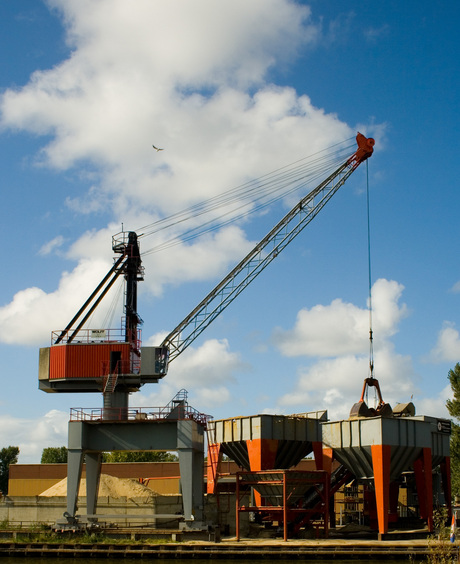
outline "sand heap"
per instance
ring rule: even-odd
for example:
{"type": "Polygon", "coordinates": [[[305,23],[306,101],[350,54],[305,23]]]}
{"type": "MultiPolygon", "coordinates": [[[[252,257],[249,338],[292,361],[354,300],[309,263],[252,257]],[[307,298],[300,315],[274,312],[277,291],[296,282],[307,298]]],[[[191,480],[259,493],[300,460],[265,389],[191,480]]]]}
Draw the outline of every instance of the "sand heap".
{"type": "MultiPolygon", "coordinates": [[[[98,496],[103,496],[115,498],[119,498],[123,497],[130,498],[136,498],[141,497],[150,498],[154,496],[155,492],[133,479],[127,478],[119,478],[104,474],[100,474],[100,478],[98,496]]],[[[67,496],[67,478],[64,479],[41,493],[40,496],[49,497],[63,497],[67,496]]],[[[86,479],[82,478],[80,482],[80,486],[78,495],[82,497],[86,496],[86,479]]]]}

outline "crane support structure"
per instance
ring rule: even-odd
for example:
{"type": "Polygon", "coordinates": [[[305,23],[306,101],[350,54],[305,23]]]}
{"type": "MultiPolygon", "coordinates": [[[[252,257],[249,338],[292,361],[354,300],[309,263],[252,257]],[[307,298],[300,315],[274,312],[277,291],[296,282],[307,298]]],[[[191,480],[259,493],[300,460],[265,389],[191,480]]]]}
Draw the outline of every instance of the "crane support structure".
{"type": "Polygon", "coordinates": [[[185,350],[207,327],[276,257],[314,218],[357,168],[363,162],[373,154],[374,140],[358,133],[356,137],[358,148],[353,155],[349,158],[334,172],[293,207],[283,218],[211,292],[200,303],[164,340],[161,346],[169,348],[169,363],[185,350]]]}
{"type": "Polygon", "coordinates": [[[54,341],[55,346],[62,342],[71,343],[120,275],[124,274],[127,285],[125,311],[126,318],[125,325],[125,342],[135,343],[137,339],[137,327],[142,321],[137,312],[137,281],[143,280],[143,269],[141,265],[140,253],[136,233],[132,232],[124,233],[124,232],[113,238],[113,250],[121,255],[106,275],[67,326],[54,341]],[[74,326],[78,321],[78,325],[74,329],[74,326]]]}

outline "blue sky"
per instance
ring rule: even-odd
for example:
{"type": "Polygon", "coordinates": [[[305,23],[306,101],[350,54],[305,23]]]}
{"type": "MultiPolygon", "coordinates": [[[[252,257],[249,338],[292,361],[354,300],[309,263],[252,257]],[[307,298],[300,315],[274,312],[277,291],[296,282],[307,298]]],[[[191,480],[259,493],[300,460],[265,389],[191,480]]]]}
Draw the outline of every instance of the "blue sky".
{"type": "MultiPolygon", "coordinates": [[[[444,2],[441,9],[430,1],[365,3],[332,1],[291,2],[283,0],[163,2],[140,0],[134,4],[118,0],[11,0],[0,3],[0,107],[1,219],[5,245],[0,307],[1,445],[20,445],[20,462],[38,462],[43,447],[66,444],[69,407],[102,406],[100,395],[46,394],[38,390],[38,349],[49,344],[51,331],[63,328],[112,264],[111,237],[122,228],[133,230],[356,135],[357,130],[376,139],[375,153],[369,161],[375,375],[389,404],[413,400],[419,414],[446,416],[447,373],[460,359],[460,270],[457,265],[459,192],[455,165],[459,147],[457,27],[460,9],[457,2],[444,2]],[[160,154],[152,150],[152,143],[165,148],[160,154]]],[[[327,409],[331,418],[345,418],[360,394],[363,380],[368,376],[368,293],[366,171],[362,166],[308,227],[171,367],[163,383],[145,386],[130,398],[130,405],[157,406],[166,404],[179,389],[186,388],[194,408],[219,418],[260,413],[291,413],[327,409]]],[[[285,213],[293,202],[283,201],[265,213],[223,228],[208,237],[144,257],[146,277],[140,288],[139,313],[144,320],[143,342],[156,345],[285,213]]],[[[153,237],[141,241],[141,252],[153,248],[159,241],[153,237]]]]}

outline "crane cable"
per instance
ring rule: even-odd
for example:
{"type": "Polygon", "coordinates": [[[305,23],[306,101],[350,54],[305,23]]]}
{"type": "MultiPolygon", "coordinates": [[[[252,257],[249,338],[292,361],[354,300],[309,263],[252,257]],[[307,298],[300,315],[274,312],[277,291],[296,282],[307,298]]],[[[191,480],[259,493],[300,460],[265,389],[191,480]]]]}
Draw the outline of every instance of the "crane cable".
{"type": "Polygon", "coordinates": [[[367,229],[368,251],[368,272],[369,294],[368,302],[369,318],[369,339],[370,343],[369,354],[369,366],[370,378],[374,378],[374,367],[373,344],[373,335],[372,302],[372,285],[371,262],[371,245],[370,222],[370,206],[369,183],[369,170],[368,161],[366,161],[366,182],[367,204],[367,229]]]}
{"type": "Polygon", "coordinates": [[[342,162],[345,152],[348,157],[352,145],[348,146],[348,138],[343,147],[344,142],[340,143],[271,172],[257,179],[249,181],[207,200],[193,205],[183,210],[144,226],[135,231],[142,233],[138,237],[146,237],[164,230],[170,229],[209,213],[222,209],[222,213],[186,230],[180,234],[165,240],[147,251],[142,252],[142,257],[194,239],[206,233],[214,231],[263,209],[272,204],[299,190],[307,182],[324,175],[324,171],[336,166],[338,162],[342,162]],[[334,148],[334,152],[329,151],[334,148]]]}
{"type": "MultiPolygon", "coordinates": [[[[112,299],[109,305],[106,310],[104,318],[100,326],[103,327],[112,327],[113,319],[114,321],[115,314],[122,304],[121,298],[124,285],[124,280],[122,278],[115,283],[115,287],[113,289],[108,295],[112,295],[112,299]]],[[[92,326],[94,321],[97,309],[96,308],[88,319],[83,328],[88,329],[92,326]]]]}

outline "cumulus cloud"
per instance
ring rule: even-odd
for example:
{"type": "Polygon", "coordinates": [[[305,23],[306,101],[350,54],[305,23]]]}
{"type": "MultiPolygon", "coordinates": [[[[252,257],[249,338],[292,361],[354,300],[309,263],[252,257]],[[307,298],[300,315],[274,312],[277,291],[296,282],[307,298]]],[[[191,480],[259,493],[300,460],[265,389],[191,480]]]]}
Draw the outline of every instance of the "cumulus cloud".
{"type": "MultiPolygon", "coordinates": [[[[178,389],[185,389],[189,394],[190,403],[193,407],[200,406],[200,409],[210,409],[223,405],[233,399],[228,386],[235,382],[235,373],[249,372],[250,366],[242,361],[239,354],[231,351],[227,340],[210,339],[197,348],[191,346],[171,363],[169,369],[167,377],[162,381],[160,386],[148,395],[142,394],[135,399],[139,405],[161,406],[167,404],[177,392],[178,389]]],[[[149,339],[149,344],[157,344],[166,336],[158,334],[149,339]]]]}
{"type": "MultiPolygon", "coordinates": [[[[349,303],[345,303],[340,299],[335,299],[329,306],[317,305],[312,308],[299,311],[294,329],[289,330],[275,329],[273,340],[277,345],[282,353],[287,356],[300,356],[321,357],[342,356],[348,354],[362,354],[368,347],[369,311],[349,303]]],[[[379,335],[379,343],[393,335],[399,322],[406,314],[406,306],[398,303],[403,290],[403,286],[394,281],[380,280],[376,281],[372,289],[373,301],[373,324],[374,332],[379,335]]]]}
{"type": "Polygon", "coordinates": [[[36,345],[49,343],[51,331],[64,328],[77,311],[77,305],[81,306],[97,285],[110,266],[104,261],[90,260],[92,261],[83,261],[71,272],[64,272],[58,287],[54,292],[48,293],[36,287],[30,288],[17,292],[10,303],[0,309],[0,338],[2,342],[10,344],[18,343],[36,345]]]}
{"type": "MultiPolygon", "coordinates": [[[[68,171],[92,182],[90,188],[79,196],[65,197],[64,202],[73,214],[103,212],[110,217],[108,225],[81,235],[63,255],[77,263],[73,271],[64,273],[55,292],[33,287],[19,291],[0,311],[0,320],[11,324],[0,333],[3,342],[37,343],[37,320],[60,325],[81,305],[81,291],[95,283],[101,260],[109,262],[110,236],[120,230],[122,222],[128,230],[137,228],[254,178],[278,167],[349,137],[355,132],[334,114],[328,114],[288,87],[281,87],[266,80],[271,68],[294,59],[298,50],[316,46],[321,30],[313,21],[308,7],[283,0],[236,1],[224,6],[209,0],[198,0],[192,4],[172,0],[164,4],[141,0],[134,7],[121,0],[48,0],[48,5],[60,13],[71,55],[53,68],[36,71],[23,87],[6,89],[0,96],[0,123],[3,128],[32,133],[43,138],[43,145],[37,157],[42,166],[68,171]],[[153,150],[152,143],[165,148],[159,153],[153,150]]],[[[216,277],[226,271],[252,244],[242,227],[226,227],[192,244],[179,244],[165,253],[148,254],[145,259],[145,269],[156,274],[146,277],[148,291],[159,297],[165,285],[216,277]]],[[[63,247],[64,237],[58,233],[51,241],[41,245],[41,256],[63,247]]],[[[141,243],[144,251],[165,241],[158,235],[141,243]]],[[[167,236],[180,236],[180,226],[167,236]]]]}
{"type": "MultiPolygon", "coordinates": [[[[278,402],[279,409],[283,412],[297,412],[327,409],[330,419],[344,419],[348,418],[351,408],[360,398],[364,380],[369,374],[369,358],[363,355],[346,355],[334,358],[324,359],[314,362],[311,366],[300,368],[298,372],[297,381],[292,390],[283,395],[278,402]]],[[[379,381],[384,401],[393,405],[409,401],[415,390],[415,374],[409,357],[396,354],[392,347],[389,345],[380,349],[374,356],[374,362],[376,369],[374,375],[379,381]]],[[[378,399],[374,389],[370,387],[366,401],[373,408],[378,399]]]]}
{"type": "MultiPolygon", "coordinates": [[[[278,406],[283,411],[304,411],[327,409],[331,418],[347,418],[351,408],[359,399],[364,380],[369,374],[369,311],[351,304],[335,299],[329,306],[318,305],[309,310],[300,311],[293,329],[285,331],[277,329],[273,340],[285,356],[305,356],[314,359],[310,365],[299,368],[296,385],[279,399],[278,406]]],[[[404,286],[381,278],[373,285],[373,327],[379,339],[374,342],[374,376],[379,379],[384,395],[384,401],[395,404],[408,401],[415,391],[414,372],[410,358],[397,354],[391,341],[400,321],[407,313],[406,305],[399,303],[404,286]]],[[[374,398],[372,388],[368,397],[374,398]]]]}
{"type": "Polygon", "coordinates": [[[44,244],[38,251],[39,255],[41,255],[45,256],[50,254],[60,248],[64,243],[64,237],[60,235],[57,236],[50,241],[44,244]]]}
{"type": "Polygon", "coordinates": [[[40,459],[43,449],[49,447],[58,447],[67,445],[67,441],[68,413],[56,410],[51,410],[42,417],[36,420],[11,416],[0,415],[0,441],[2,445],[9,446],[18,446],[20,450],[19,462],[23,464],[30,463],[37,463],[40,459]]]}
{"type": "Polygon", "coordinates": [[[185,388],[189,390],[199,405],[208,408],[222,405],[229,401],[230,396],[229,385],[235,382],[235,373],[247,372],[249,368],[247,364],[243,363],[238,354],[230,351],[229,345],[226,339],[220,340],[212,339],[204,342],[199,348],[189,348],[172,363],[167,377],[176,388],[185,388]]]}
{"type": "Polygon", "coordinates": [[[416,407],[418,413],[436,417],[444,417],[450,419],[451,417],[446,408],[446,401],[449,399],[453,399],[453,393],[449,383],[437,396],[422,398],[416,401],[416,407]]]}
{"type": "Polygon", "coordinates": [[[460,336],[458,331],[455,327],[455,324],[446,321],[443,326],[438,335],[437,341],[434,347],[430,352],[428,359],[431,362],[457,362],[460,357],[460,336]]]}

